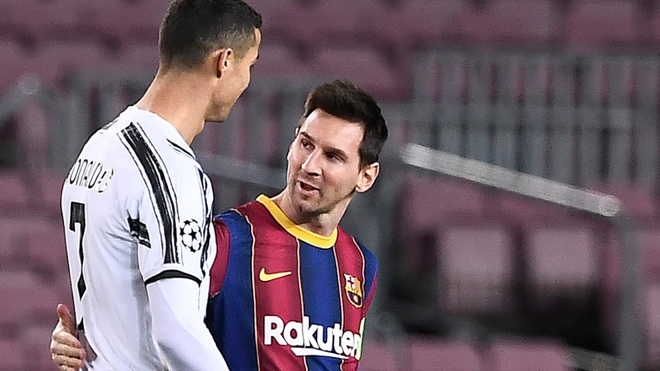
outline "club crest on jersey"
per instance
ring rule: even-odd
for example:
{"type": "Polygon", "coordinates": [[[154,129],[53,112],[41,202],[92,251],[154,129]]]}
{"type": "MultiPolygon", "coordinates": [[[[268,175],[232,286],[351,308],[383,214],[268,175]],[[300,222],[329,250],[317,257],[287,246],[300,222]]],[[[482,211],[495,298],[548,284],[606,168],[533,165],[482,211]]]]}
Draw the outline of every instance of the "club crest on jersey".
{"type": "Polygon", "coordinates": [[[356,277],[349,274],[344,274],[345,280],[346,281],[345,288],[348,300],[352,304],[357,308],[361,307],[363,302],[362,285],[361,281],[356,277]]]}
{"type": "Polygon", "coordinates": [[[185,220],[180,228],[179,234],[180,240],[184,247],[188,248],[193,252],[197,251],[201,248],[202,244],[202,237],[203,239],[201,228],[197,221],[193,219],[188,219],[190,220],[185,220]]]}

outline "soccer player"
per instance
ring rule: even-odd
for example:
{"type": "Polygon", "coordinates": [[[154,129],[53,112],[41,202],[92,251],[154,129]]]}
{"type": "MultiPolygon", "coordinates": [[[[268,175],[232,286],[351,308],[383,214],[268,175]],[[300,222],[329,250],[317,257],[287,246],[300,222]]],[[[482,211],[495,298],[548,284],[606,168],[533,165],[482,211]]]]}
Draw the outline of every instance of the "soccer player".
{"type": "Polygon", "coordinates": [[[261,36],[261,16],[241,0],[174,0],[160,28],[159,49],[160,64],[154,79],[142,98],[97,132],[88,140],[70,171],[62,190],[62,207],[66,233],[66,242],[76,315],[75,329],[86,354],[86,368],[100,370],[219,370],[228,368],[203,320],[209,293],[209,271],[216,255],[216,246],[212,226],[212,187],[190,147],[195,136],[201,132],[206,121],[224,121],[234,103],[249,84],[251,66],[256,62],[261,36]]]}
{"type": "MultiPolygon", "coordinates": [[[[362,90],[345,81],[335,81],[315,88],[308,97],[303,115],[288,153],[287,184],[282,192],[271,198],[261,195],[255,201],[237,207],[216,217],[214,221],[218,252],[211,270],[211,286],[206,321],[218,347],[232,370],[356,370],[361,353],[365,317],[375,291],[377,267],[376,257],[360,243],[341,229],[339,223],[355,193],[365,192],[372,186],[379,173],[378,156],[387,138],[387,127],[376,102],[362,90]]],[[[63,313],[52,337],[51,352],[61,370],[68,370],[65,365],[76,366],[80,351],[70,346],[75,339],[66,330],[67,317],[63,313]]]]}

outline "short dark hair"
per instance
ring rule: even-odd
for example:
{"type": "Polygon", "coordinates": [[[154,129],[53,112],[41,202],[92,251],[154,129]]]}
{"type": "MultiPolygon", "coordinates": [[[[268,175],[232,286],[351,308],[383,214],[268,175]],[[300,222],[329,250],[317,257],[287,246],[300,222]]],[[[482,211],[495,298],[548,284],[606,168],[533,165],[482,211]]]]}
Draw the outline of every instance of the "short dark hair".
{"type": "Polygon", "coordinates": [[[380,107],[372,96],[349,81],[345,80],[335,80],[314,88],[306,100],[304,113],[297,128],[300,128],[307,117],[315,110],[319,109],[333,116],[350,122],[359,123],[364,128],[364,134],[359,148],[360,164],[361,169],[377,161],[388,136],[388,131],[385,120],[382,115],[380,107]]]}
{"type": "Polygon", "coordinates": [[[162,67],[166,69],[172,68],[187,69],[199,67],[212,51],[229,47],[235,50],[238,58],[242,58],[250,47],[254,46],[256,42],[255,29],[260,29],[262,25],[262,19],[260,14],[242,0],[174,0],[170,6],[159,30],[159,51],[162,67]]]}

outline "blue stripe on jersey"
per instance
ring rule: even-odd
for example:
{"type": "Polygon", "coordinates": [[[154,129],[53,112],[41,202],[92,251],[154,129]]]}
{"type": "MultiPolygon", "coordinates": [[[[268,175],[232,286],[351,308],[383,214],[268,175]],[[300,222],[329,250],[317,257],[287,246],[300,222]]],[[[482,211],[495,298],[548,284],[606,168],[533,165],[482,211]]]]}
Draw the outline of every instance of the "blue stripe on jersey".
{"type": "Polygon", "coordinates": [[[366,300],[370,293],[376,280],[376,276],[378,267],[378,261],[373,253],[367,249],[364,245],[357,240],[355,240],[361,251],[365,259],[365,285],[364,300],[366,300]]]}
{"type": "Polygon", "coordinates": [[[245,292],[253,292],[251,257],[254,238],[252,232],[252,227],[245,218],[233,210],[220,216],[231,231],[231,245],[224,284],[219,294],[210,299],[208,307],[207,324],[216,343],[228,364],[230,370],[257,370],[257,355],[255,333],[254,315],[247,315],[254,312],[254,295],[244,295],[245,292]],[[248,332],[243,330],[252,329],[248,332]],[[226,327],[222,326],[223,322],[226,327]]]}
{"type": "MultiPolygon", "coordinates": [[[[300,259],[302,299],[304,310],[304,315],[313,319],[314,324],[321,325],[323,329],[332,328],[337,323],[342,324],[341,294],[339,288],[340,282],[338,277],[337,264],[333,249],[322,249],[300,240],[300,259]]],[[[336,369],[340,359],[321,356],[307,357],[307,365],[310,370],[329,369],[336,369]]],[[[328,343],[331,348],[326,350],[323,344],[318,344],[321,349],[334,353],[333,337],[329,337],[325,329],[322,338],[324,343],[328,343]]]]}

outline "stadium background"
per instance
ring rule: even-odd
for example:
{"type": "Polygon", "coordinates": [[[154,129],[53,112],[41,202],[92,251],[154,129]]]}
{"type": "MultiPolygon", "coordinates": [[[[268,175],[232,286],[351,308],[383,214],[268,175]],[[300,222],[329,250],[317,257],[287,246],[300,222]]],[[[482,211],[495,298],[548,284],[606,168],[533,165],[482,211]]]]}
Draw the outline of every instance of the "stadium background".
{"type": "MultiPolygon", "coordinates": [[[[271,194],[283,185],[284,154],[309,88],[330,78],[347,77],[368,90],[382,103],[392,134],[383,156],[383,174],[374,190],[356,199],[342,225],[374,249],[382,263],[379,293],[370,315],[363,370],[526,370],[609,369],[621,349],[620,290],[626,268],[637,274],[631,312],[624,319],[638,326],[641,337],[626,339],[638,356],[640,369],[660,370],[660,230],[658,226],[658,134],[660,11],[653,0],[249,0],[264,17],[263,44],[251,85],[223,125],[209,125],[193,145],[216,186],[216,211],[254,199],[260,192],[271,194]],[[505,190],[414,168],[401,161],[400,150],[410,142],[507,169],[617,196],[637,229],[639,263],[623,265],[623,244],[609,221],[566,208],[517,196],[505,190]]],[[[0,9],[0,370],[53,369],[47,351],[56,302],[71,303],[58,194],[67,170],[87,137],[141,95],[157,68],[157,28],[167,6],[167,0],[1,0],[0,9]]]]}

